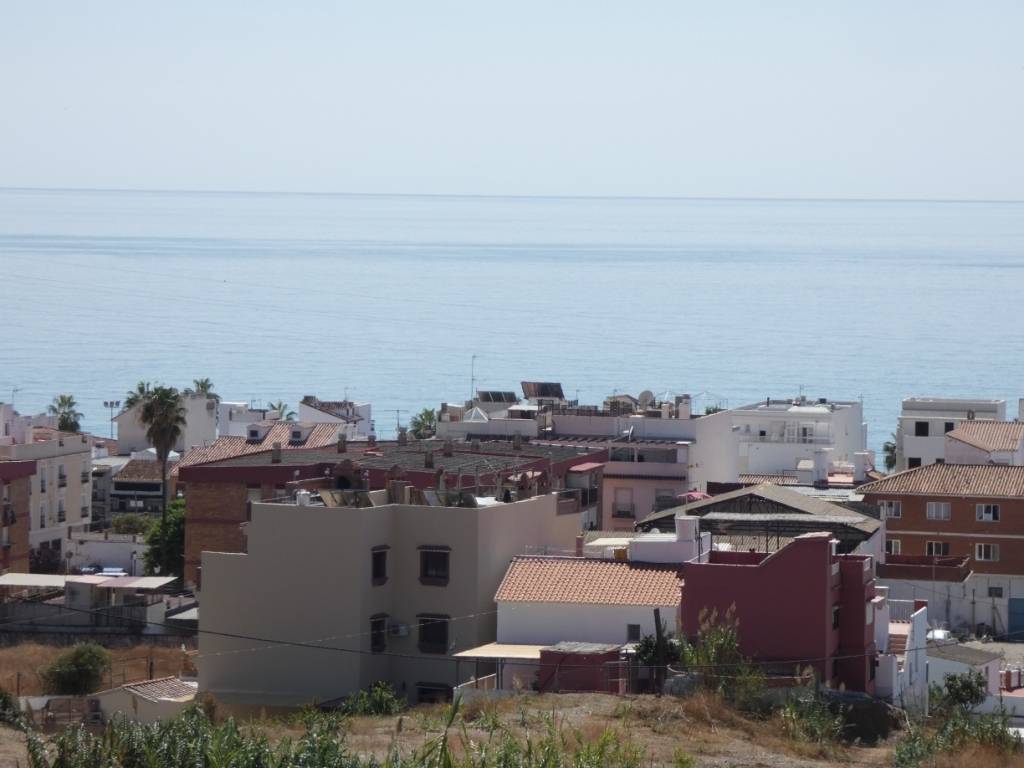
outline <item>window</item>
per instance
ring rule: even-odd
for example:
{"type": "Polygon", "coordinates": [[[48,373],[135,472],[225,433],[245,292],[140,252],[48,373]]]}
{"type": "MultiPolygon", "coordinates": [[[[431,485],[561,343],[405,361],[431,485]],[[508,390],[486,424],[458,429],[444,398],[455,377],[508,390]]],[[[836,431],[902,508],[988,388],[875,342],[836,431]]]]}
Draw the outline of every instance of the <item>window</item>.
{"type": "Polygon", "coordinates": [[[999,586],[988,586],[988,597],[993,598],[1003,598],[1003,587],[999,586]]]}
{"type": "Polygon", "coordinates": [[[840,624],[840,607],[837,603],[832,606],[832,629],[838,629],[840,624]]]}
{"type": "Polygon", "coordinates": [[[370,622],[370,640],[371,652],[376,653],[383,652],[386,648],[387,624],[387,615],[383,614],[379,614],[371,617],[370,622]]]}
{"type": "Polygon", "coordinates": [[[977,521],[988,522],[998,522],[1000,518],[1000,509],[998,504],[976,504],[976,517],[977,521]]]}
{"type": "Polygon", "coordinates": [[[291,440],[296,442],[302,440],[302,434],[301,430],[291,430],[291,440]]]}
{"type": "Polygon", "coordinates": [[[65,522],[66,518],[65,502],[64,499],[58,499],[58,522],[65,522]]]}
{"type": "Polygon", "coordinates": [[[425,585],[444,586],[448,584],[450,576],[450,549],[446,547],[422,547],[420,551],[420,582],[425,585]]]}
{"type": "Polygon", "coordinates": [[[448,639],[449,615],[421,614],[417,616],[418,624],[418,640],[419,650],[424,653],[446,654],[448,649],[448,639]]]}
{"type": "Polygon", "coordinates": [[[381,546],[379,547],[374,547],[371,554],[372,566],[372,582],[374,586],[381,585],[387,582],[387,562],[388,546],[381,546]]]}
{"type": "Polygon", "coordinates": [[[926,554],[929,556],[938,556],[945,557],[950,555],[950,546],[948,542],[928,541],[926,544],[926,554]]]}
{"type": "Polygon", "coordinates": [[[940,465],[945,463],[945,459],[943,458],[936,458],[934,463],[936,464],[940,464],[940,465]]]}
{"type": "Polygon", "coordinates": [[[259,430],[255,429],[249,429],[248,432],[248,438],[251,440],[259,440],[259,430]]]}
{"type": "Polygon", "coordinates": [[[641,641],[641,626],[638,624],[627,624],[627,642],[633,643],[641,641]]]}
{"type": "Polygon", "coordinates": [[[944,433],[948,433],[954,430],[955,426],[955,422],[948,421],[944,423],[944,433]]]}
{"type": "Polygon", "coordinates": [[[930,500],[927,504],[927,520],[949,520],[951,507],[950,502],[932,502],[930,500]]]}
{"type": "Polygon", "coordinates": [[[999,548],[998,544],[976,544],[975,551],[975,561],[995,562],[999,560],[999,548]]]}
{"type": "Polygon", "coordinates": [[[886,500],[882,500],[878,502],[880,514],[883,519],[899,519],[902,517],[901,508],[901,501],[886,500]]]}
{"type": "Polygon", "coordinates": [[[921,467],[922,463],[921,458],[917,457],[908,457],[907,461],[908,465],[908,468],[917,468],[921,467]]]}
{"type": "Polygon", "coordinates": [[[614,494],[614,504],[612,513],[614,517],[625,517],[630,518],[635,517],[635,510],[633,502],[633,492],[632,488],[616,488],[614,494]]]}
{"type": "Polygon", "coordinates": [[[916,421],[914,435],[917,437],[929,437],[929,423],[926,421],[916,421]]]}
{"type": "Polygon", "coordinates": [[[899,555],[901,552],[901,543],[899,539],[890,539],[892,538],[886,540],[886,553],[890,555],[899,555]]]}

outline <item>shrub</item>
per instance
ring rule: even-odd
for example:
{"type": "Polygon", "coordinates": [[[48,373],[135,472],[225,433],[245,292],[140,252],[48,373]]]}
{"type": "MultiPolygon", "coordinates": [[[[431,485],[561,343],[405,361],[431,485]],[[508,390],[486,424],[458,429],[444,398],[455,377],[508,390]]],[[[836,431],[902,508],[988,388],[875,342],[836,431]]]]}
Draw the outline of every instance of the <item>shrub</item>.
{"type": "Polygon", "coordinates": [[[405,701],[397,696],[392,686],[388,682],[378,681],[372,685],[368,691],[363,690],[350,694],[343,705],[342,710],[346,715],[361,716],[391,716],[401,713],[406,707],[405,701]]]}
{"type": "Polygon", "coordinates": [[[138,513],[123,513],[113,516],[111,523],[113,533],[122,534],[143,535],[148,533],[156,521],[152,517],[138,513]]]}
{"type": "Polygon", "coordinates": [[[69,651],[63,654],[51,665],[41,672],[46,693],[60,695],[84,695],[94,691],[102,684],[103,676],[110,668],[111,658],[108,651],[95,643],[86,643],[77,645],[69,651]]]}
{"type": "Polygon", "coordinates": [[[9,724],[17,724],[20,720],[20,713],[19,708],[15,699],[7,690],[0,689],[0,723],[9,724]]]}
{"type": "Polygon", "coordinates": [[[802,698],[794,697],[787,702],[779,713],[784,733],[790,738],[825,746],[841,741],[844,729],[844,719],[841,713],[833,712],[828,702],[819,696],[812,696],[802,698]]]}

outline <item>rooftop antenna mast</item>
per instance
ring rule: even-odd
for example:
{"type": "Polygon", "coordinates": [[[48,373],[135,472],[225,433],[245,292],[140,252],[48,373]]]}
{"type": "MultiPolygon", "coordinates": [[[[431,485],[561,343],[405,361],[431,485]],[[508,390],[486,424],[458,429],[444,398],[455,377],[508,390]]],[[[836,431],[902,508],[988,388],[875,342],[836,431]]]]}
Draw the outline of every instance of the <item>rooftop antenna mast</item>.
{"type": "Polygon", "coordinates": [[[396,415],[396,437],[401,429],[400,418],[400,414],[409,412],[405,409],[392,409],[396,415]]]}
{"type": "Polygon", "coordinates": [[[475,361],[480,356],[474,353],[471,357],[471,386],[469,398],[469,402],[472,403],[475,393],[475,361]]]}

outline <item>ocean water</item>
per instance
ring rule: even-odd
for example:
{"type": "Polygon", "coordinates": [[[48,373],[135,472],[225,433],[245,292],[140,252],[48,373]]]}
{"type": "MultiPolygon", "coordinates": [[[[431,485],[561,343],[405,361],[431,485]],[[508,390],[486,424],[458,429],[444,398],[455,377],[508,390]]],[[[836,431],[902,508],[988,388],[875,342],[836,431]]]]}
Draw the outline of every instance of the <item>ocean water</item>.
{"type": "Polygon", "coordinates": [[[420,408],[469,396],[473,354],[477,387],[515,390],[522,379],[562,381],[568,396],[595,403],[614,391],[692,393],[704,404],[730,405],[798,394],[864,400],[870,446],[877,449],[894,428],[901,398],[914,395],[1006,397],[1011,417],[1024,390],[1024,203],[764,200],[452,197],[32,190],[0,189],[0,398],[26,413],[41,410],[55,393],[73,393],[85,414],[83,427],[104,435],[110,429],[103,399],[119,398],[140,378],[182,386],[208,376],[225,399],[298,402],[303,394],[372,401],[378,431],[386,436],[420,408]]]}

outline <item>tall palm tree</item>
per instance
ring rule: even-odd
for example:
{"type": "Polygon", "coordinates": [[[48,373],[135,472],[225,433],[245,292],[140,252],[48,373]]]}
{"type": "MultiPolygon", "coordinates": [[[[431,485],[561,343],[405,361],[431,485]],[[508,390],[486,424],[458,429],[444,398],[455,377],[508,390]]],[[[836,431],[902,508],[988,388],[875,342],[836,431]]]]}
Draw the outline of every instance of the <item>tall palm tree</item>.
{"type": "Polygon", "coordinates": [[[410,424],[411,432],[416,438],[421,439],[432,437],[435,433],[436,427],[436,412],[432,409],[424,408],[421,412],[412,417],[410,424]]]}
{"type": "Polygon", "coordinates": [[[62,394],[53,398],[52,402],[48,407],[48,413],[58,417],[58,429],[67,432],[80,432],[80,420],[83,414],[77,410],[77,403],[73,395],[67,394],[62,394]]]}
{"type": "Polygon", "coordinates": [[[186,425],[186,411],[181,393],[176,388],[159,385],[152,388],[149,393],[142,401],[140,421],[146,428],[147,439],[154,448],[161,463],[162,491],[161,524],[162,555],[161,560],[165,567],[168,561],[166,528],[167,514],[167,464],[169,454],[173,449],[186,425]]]}
{"type": "Polygon", "coordinates": [[[290,410],[288,405],[283,400],[279,400],[276,403],[272,402],[268,402],[268,409],[278,411],[282,420],[291,421],[296,418],[296,413],[292,410],[290,410]]]}
{"type": "Polygon", "coordinates": [[[203,395],[218,402],[220,401],[220,396],[214,392],[214,384],[209,378],[193,379],[193,387],[186,389],[186,394],[196,394],[203,395]]]}
{"type": "Polygon", "coordinates": [[[139,381],[134,389],[129,391],[126,395],[124,402],[124,406],[125,410],[129,410],[142,402],[150,396],[152,389],[150,382],[146,381],[139,381]]]}
{"type": "Polygon", "coordinates": [[[891,435],[891,440],[887,441],[883,444],[884,464],[887,471],[891,472],[895,469],[897,462],[897,451],[896,436],[893,432],[891,435]]]}

